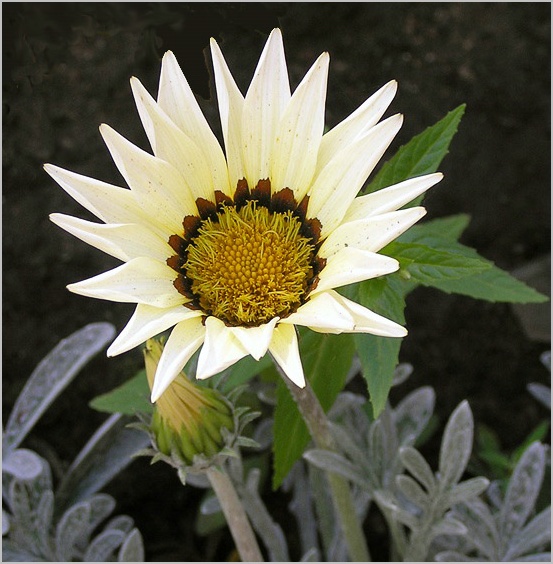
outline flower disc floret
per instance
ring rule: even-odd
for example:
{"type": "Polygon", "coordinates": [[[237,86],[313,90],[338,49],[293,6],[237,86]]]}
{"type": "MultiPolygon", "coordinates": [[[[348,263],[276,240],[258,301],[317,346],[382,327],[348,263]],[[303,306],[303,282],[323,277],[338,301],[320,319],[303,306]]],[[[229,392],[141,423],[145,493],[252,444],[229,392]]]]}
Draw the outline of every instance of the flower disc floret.
{"type": "Polygon", "coordinates": [[[230,326],[258,326],[276,317],[286,317],[300,306],[305,298],[309,280],[312,276],[313,269],[311,264],[314,254],[314,246],[311,241],[300,233],[302,223],[290,212],[274,213],[250,200],[244,207],[225,206],[215,217],[203,221],[197,235],[187,248],[183,272],[189,280],[191,291],[196,297],[200,306],[205,312],[218,318],[230,326]]]}

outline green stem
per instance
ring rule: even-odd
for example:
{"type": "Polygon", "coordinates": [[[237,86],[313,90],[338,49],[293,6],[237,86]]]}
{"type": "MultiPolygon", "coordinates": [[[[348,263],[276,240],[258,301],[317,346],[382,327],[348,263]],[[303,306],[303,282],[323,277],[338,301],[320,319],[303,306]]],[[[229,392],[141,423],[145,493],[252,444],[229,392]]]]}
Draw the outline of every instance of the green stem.
{"type": "MultiPolygon", "coordinates": [[[[348,548],[351,560],[357,562],[370,562],[370,556],[363,530],[356,514],[350,488],[346,479],[336,473],[328,472],[327,475],[334,504],[348,548]]],[[[337,448],[329,427],[326,415],[316,395],[308,382],[304,388],[299,388],[285,376],[276,365],[290,391],[306,423],[314,442],[318,448],[336,452],[337,448]]]]}
{"type": "Polygon", "coordinates": [[[244,508],[228,475],[222,468],[209,467],[207,471],[207,475],[220,504],[238,551],[243,562],[264,562],[264,560],[244,508]]]}

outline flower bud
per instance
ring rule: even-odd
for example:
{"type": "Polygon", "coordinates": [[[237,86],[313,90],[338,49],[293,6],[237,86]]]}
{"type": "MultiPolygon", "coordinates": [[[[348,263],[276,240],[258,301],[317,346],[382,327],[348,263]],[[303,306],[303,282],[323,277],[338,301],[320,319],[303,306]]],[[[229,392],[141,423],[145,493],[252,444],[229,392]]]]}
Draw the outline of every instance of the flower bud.
{"type": "MultiPolygon", "coordinates": [[[[211,457],[216,455],[226,446],[224,428],[232,433],[235,429],[235,425],[232,406],[221,393],[214,389],[201,386],[191,381],[182,371],[157,400],[151,425],[151,431],[155,437],[158,450],[167,456],[176,454],[188,465],[193,464],[195,455],[211,457]]],[[[149,384],[152,389],[155,374],[163,348],[162,344],[158,341],[151,339],[147,343],[144,352],[146,371],[149,384]]]]}

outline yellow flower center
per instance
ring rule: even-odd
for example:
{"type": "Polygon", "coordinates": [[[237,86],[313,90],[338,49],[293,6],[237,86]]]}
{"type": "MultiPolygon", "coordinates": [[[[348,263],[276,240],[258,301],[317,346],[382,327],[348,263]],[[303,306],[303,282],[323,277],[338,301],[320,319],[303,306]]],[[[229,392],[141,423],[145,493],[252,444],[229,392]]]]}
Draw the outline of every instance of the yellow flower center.
{"type": "Polygon", "coordinates": [[[220,319],[229,325],[258,326],[277,316],[284,317],[298,309],[306,295],[309,281],[313,276],[312,260],[314,255],[314,246],[311,239],[300,234],[302,223],[291,211],[274,213],[252,201],[248,201],[243,207],[225,206],[212,218],[204,219],[188,249],[183,270],[191,283],[190,289],[205,312],[220,319]]]}

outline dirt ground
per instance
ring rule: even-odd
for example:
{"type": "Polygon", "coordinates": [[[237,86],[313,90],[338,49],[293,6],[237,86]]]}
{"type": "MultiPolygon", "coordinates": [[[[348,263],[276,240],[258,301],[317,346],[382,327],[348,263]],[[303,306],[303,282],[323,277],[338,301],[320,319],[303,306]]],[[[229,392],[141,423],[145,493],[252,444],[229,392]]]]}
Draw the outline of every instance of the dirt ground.
{"type": "MultiPolygon", "coordinates": [[[[326,120],[332,127],[390,78],[399,81],[399,92],[389,111],[403,113],[406,119],[391,151],[462,103],[467,103],[466,114],[441,169],[446,177],[425,199],[429,218],[467,212],[473,219],[462,241],[509,272],[550,257],[550,3],[336,3],[3,3],[3,423],[27,377],[42,357],[64,337],[93,321],[109,321],[121,330],[134,307],[69,294],[65,286],[116,266],[118,262],[61,231],[47,219],[52,211],[88,217],[41,169],[46,161],[115,184],[123,183],[97,131],[103,121],[148,150],[127,79],[135,74],[155,95],[162,52],[173,49],[190,83],[216,127],[216,109],[212,103],[204,50],[213,35],[219,42],[241,88],[245,91],[269,30],[282,27],[292,86],[296,86],[315,58],[326,49],[331,57],[326,120]]],[[[436,387],[438,415],[443,422],[462,399],[469,399],[476,421],[495,429],[506,452],[512,450],[548,413],[525,391],[529,382],[551,383],[538,355],[550,348],[548,303],[532,311],[527,322],[510,304],[492,304],[421,288],[409,295],[407,313],[408,334],[400,358],[414,366],[412,379],[392,394],[393,403],[415,387],[428,384],[436,387]]],[[[118,499],[118,511],[132,515],[145,537],[149,560],[187,561],[205,559],[206,542],[190,530],[197,491],[181,488],[171,470],[139,459],[114,481],[109,490],[118,499]]],[[[67,464],[105,416],[87,408],[88,400],[126,380],[142,363],[139,351],[109,360],[100,355],[79,376],[43,418],[33,434],[32,446],[50,445],[67,464]]],[[[549,292],[549,267],[544,277],[531,279],[542,291],[549,292]]],[[[230,544],[222,534],[216,552],[223,560],[230,544]]],[[[377,556],[381,539],[375,532],[372,542],[377,556]]],[[[284,503],[271,496],[278,511],[285,511],[284,503]]]]}

